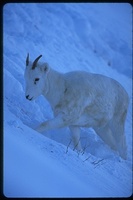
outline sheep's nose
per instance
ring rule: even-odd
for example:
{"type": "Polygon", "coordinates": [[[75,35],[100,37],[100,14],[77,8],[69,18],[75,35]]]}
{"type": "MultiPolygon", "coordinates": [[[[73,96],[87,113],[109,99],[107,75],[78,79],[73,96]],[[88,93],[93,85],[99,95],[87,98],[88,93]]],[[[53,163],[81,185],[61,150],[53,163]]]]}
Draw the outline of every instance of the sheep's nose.
{"type": "Polygon", "coordinates": [[[29,95],[28,96],[27,94],[26,99],[28,99],[29,95]]]}

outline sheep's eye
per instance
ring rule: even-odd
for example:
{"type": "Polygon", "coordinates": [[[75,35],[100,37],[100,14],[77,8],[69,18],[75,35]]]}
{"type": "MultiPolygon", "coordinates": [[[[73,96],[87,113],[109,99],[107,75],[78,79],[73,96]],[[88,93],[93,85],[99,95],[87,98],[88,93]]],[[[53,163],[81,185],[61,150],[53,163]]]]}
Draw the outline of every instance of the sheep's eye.
{"type": "Polygon", "coordinates": [[[39,82],[39,78],[35,78],[34,83],[35,85],[38,80],[39,82]]]}
{"type": "Polygon", "coordinates": [[[39,81],[39,78],[36,78],[35,81],[39,81]]]}

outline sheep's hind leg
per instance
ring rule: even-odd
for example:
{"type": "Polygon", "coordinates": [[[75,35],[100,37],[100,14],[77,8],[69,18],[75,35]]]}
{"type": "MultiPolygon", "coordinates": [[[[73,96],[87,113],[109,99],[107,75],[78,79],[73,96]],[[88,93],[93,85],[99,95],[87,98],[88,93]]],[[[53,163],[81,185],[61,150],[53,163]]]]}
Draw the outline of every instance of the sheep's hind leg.
{"type": "Polygon", "coordinates": [[[114,138],[111,130],[108,124],[105,124],[107,125],[101,128],[94,128],[95,132],[100,136],[102,140],[114,150],[116,151],[117,150],[115,138],[114,138]]]}
{"type": "Polygon", "coordinates": [[[110,124],[111,128],[117,144],[117,149],[120,155],[123,159],[126,159],[127,157],[127,152],[126,139],[124,128],[125,121],[126,115],[126,111],[121,117],[120,115],[118,119],[118,116],[115,116],[112,120],[110,124]]]}

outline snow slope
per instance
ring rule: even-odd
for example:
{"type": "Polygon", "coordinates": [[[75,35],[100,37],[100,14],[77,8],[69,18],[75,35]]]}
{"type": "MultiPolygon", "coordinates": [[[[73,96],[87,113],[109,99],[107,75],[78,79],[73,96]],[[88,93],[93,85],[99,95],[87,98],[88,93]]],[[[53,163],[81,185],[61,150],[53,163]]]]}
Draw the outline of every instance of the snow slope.
{"type": "Polygon", "coordinates": [[[3,154],[4,156],[3,169],[3,192],[6,197],[129,197],[132,193],[132,94],[131,90],[132,52],[132,8],[130,4],[116,3],[79,3],[60,3],[56,4],[52,3],[40,3],[36,4],[22,3],[11,3],[5,5],[3,9],[3,20],[4,70],[4,146],[3,154]],[[42,96],[38,97],[34,102],[30,102],[25,99],[25,85],[23,76],[25,67],[25,59],[29,51],[31,60],[35,59],[38,55],[43,54],[42,61],[46,61],[55,69],[64,73],[73,70],[83,70],[106,75],[115,79],[121,83],[128,93],[130,98],[130,103],[125,128],[127,143],[128,157],[126,161],[122,159],[105,144],[102,141],[91,128],[82,128],[81,137],[81,142],[85,151],[79,154],[74,150],[71,141],[69,129],[65,128],[40,134],[32,129],[44,120],[50,119],[53,115],[49,104],[42,96]]]}

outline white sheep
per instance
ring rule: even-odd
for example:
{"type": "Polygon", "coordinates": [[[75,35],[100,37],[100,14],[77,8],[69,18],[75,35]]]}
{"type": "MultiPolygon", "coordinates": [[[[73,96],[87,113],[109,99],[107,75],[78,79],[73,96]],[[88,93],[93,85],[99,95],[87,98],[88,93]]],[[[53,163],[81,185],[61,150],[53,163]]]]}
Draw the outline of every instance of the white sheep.
{"type": "Polygon", "coordinates": [[[39,95],[43,95],[49,102],[52,108],[54,114],[54,118],[50,120],[43,122],[35,129],[39,132],[63,127],[68,126],[72,134],[74,144],[77,148],[77,150],[81,150],[80,135],[80,127],[92,127],[95,131],[102,139],[106,143],[113,149],[119,152],[120,156],[126,160],[126,140],[124,132],[124,127],[128,106],[129,99],[127,93],[123,87],[115,80],[111,78],[98,74],[94,74],[83,71],[75,71],[63,74],[58,72],[54,70],[46,63],[38,63],[38,61],[43,55],[38,56],[32,64],[29,60],[29,53],[26,60],[25,78],[26,82],[26,92],[25,92],[27,100],[33,100],[39,96],[39,95]]]}

